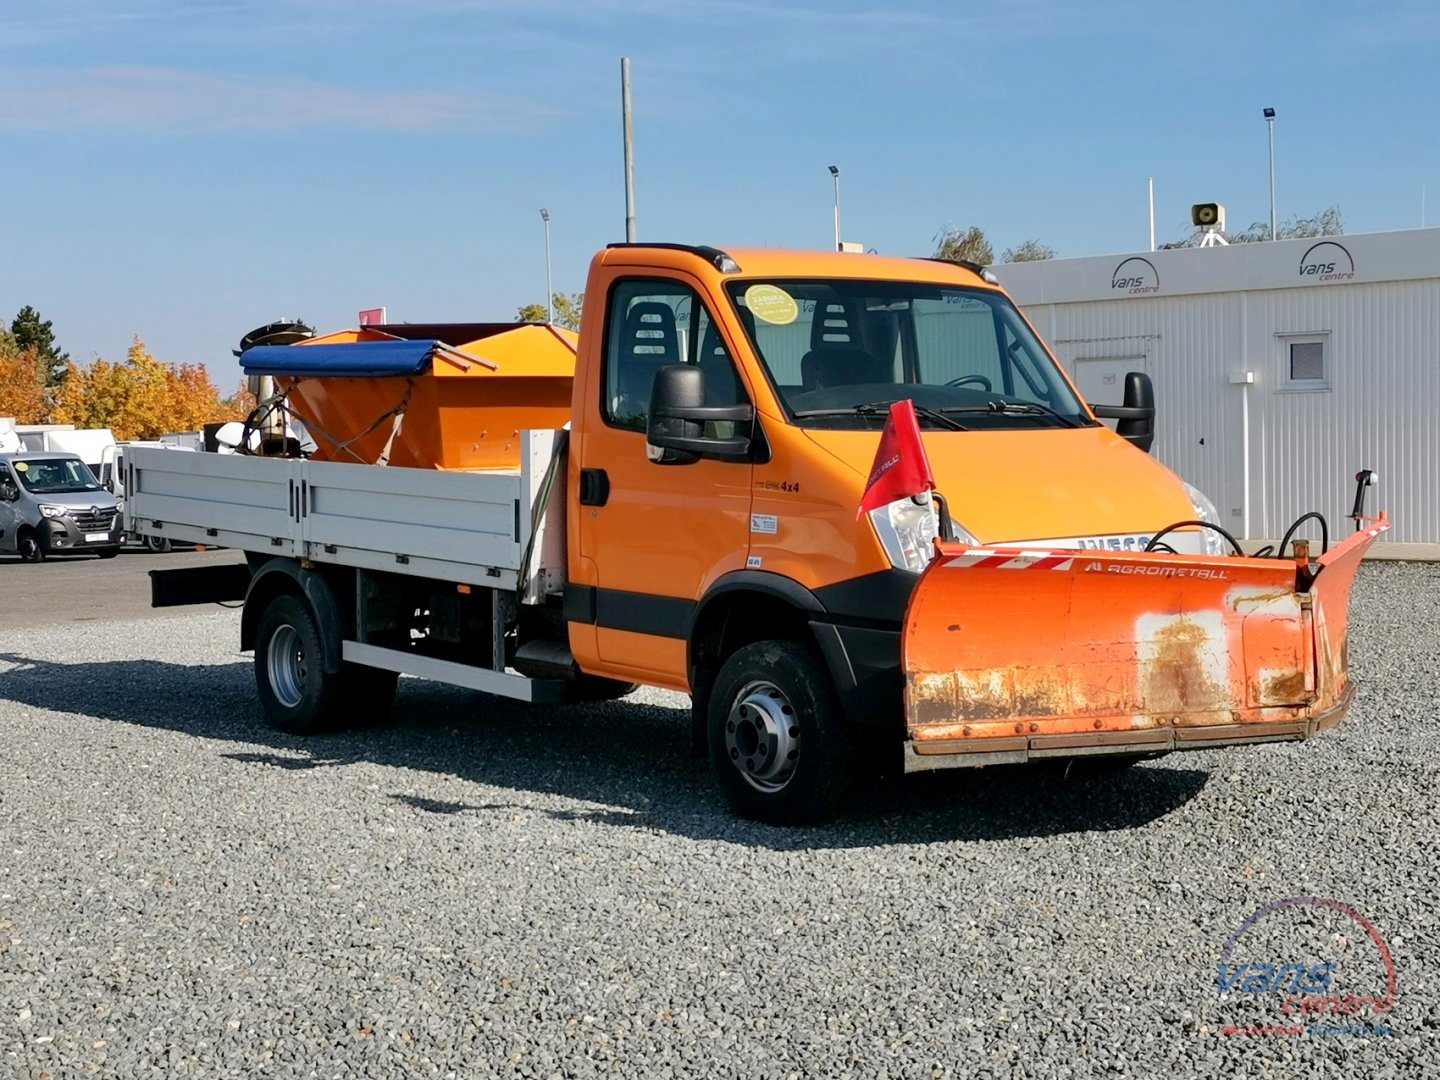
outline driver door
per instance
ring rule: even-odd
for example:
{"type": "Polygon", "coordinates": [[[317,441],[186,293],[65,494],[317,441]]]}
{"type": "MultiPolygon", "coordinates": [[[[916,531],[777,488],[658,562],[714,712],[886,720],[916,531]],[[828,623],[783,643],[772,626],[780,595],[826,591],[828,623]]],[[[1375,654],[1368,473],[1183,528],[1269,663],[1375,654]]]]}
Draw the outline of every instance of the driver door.
{"type": "Polygon", "coordinates": [[[684,465],[659,465],[648,460],[645,432],[655,371],[669,363],[699,364],[706,375],[706,405],[748,404],[751,398],[732,359],[733,350],[706,306],[697,283],[679,278],[627,277],[614,281],[606,296],[604,351],[599,373],[592,373],[586,429],[579,450],[581,481],[579,533],[581,560],[594,570],[594,593],[587,593],[595,629],[594,645],[606,673],[688,690],[687,654],[689,626],[699,598],[719,575],[745,567],[749,546],[752,466],[747,462],[703,459],[684,465]]]}

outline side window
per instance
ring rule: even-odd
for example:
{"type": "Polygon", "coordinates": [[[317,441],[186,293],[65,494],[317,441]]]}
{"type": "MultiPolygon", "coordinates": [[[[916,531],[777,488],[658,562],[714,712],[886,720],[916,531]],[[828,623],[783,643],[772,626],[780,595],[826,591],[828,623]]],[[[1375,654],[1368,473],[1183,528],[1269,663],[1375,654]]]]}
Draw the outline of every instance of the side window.
{"type": "Polygon", "coordinates": [[[0,499],[11,501],[18,497],[18,487],[8,467],[0,464],[0,499]]]}
{"type": "Polygon", "coordinates": [[[747,402],[732,359],[711,316],[691,289],[674,281],[624,281],[611,290],[603,379],[605,387],[604,415],[612,425],[639,431],[645,430],[654,375],[662,366],[678,363],[698,363],[706,375],[706,405],[729,406],[747,402]]]}
{"type": "Polygon", "coordinates": [[[1331,390],[1330,378],[1329,335],[1323,332],[1310,334],[1282,334],[1278,336],[1283,352],[1283,368],[1279,390],[1331,390]]]}

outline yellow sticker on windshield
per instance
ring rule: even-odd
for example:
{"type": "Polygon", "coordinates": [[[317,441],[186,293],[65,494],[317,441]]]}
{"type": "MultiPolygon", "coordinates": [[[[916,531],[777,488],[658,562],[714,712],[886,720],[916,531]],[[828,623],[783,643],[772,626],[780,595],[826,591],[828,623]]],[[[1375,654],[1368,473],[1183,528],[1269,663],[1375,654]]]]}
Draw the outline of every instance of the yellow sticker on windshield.
{"type": "Polygon", "coordinates": [[[787,325],[795,322],[799,314],[798,305],[792,296],[779,287],[769,284],[755,284],[746,289],[744,296],[748,309],[759,319],[775,325],[787,325]]]}
{"type": "Polygon", "coordinates": [[[27,463],[23,461],[13,462],[15,470],[22,473],[27,472],[29,467],[27,463]]]}

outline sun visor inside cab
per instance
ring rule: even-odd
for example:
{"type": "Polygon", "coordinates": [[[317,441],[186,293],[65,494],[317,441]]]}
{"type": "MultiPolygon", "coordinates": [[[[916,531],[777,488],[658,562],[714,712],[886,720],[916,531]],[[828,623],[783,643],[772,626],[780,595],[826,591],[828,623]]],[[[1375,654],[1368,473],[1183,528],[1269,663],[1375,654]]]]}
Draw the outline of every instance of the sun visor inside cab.
{"type": "Polygon", "coordinates": [[[427,371],[437,348],[449,351],[441,342],[434,340],[389,340],[324,344],[258,346],[245,350],[240,357],[241,367],[246,375],[356,377],[375,377],[417,375],[427,371]]]}

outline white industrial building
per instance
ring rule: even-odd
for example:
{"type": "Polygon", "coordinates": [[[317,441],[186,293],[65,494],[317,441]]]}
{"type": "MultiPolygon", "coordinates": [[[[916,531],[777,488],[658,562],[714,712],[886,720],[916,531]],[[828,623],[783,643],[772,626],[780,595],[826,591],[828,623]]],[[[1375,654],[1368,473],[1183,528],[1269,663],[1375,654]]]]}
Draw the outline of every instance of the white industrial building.
{"type": "Polygon", "coordinates": [[[1154,382],[1157,404],[1155,456],[1212,497],[1230,531],[1250,540],[1276,539],[1301,512],[1319,509],[1331,522],[1332,537],[1349,531],[1355,473],[1364,466],[1380,473],[1367,506],[1387,509],[1395,527],[1387,539],[1393,555],[1440,556],[1440,228],[1387,233],[1252,243],[994,266],[993,270],[1055,350],[1089,401],[1119,404],[1126,371],[1145,370],[1154,382]]]}

